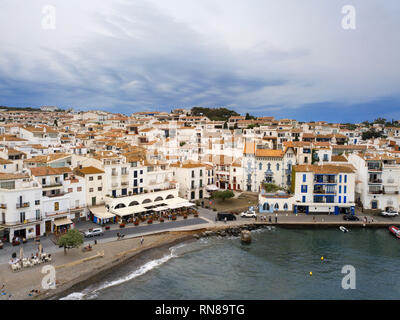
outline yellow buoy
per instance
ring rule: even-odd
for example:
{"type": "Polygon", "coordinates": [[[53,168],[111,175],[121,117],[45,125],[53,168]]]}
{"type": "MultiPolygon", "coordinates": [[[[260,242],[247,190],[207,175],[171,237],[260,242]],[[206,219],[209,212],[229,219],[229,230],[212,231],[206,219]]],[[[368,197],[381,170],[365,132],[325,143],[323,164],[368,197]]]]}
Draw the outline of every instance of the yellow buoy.
{"type": "Polygon", "coordinates": [[[323,255],[321,258],[321,261],[325,260],[324,259],[323,255]]]}
{"type": "Polygon", "coordinates": [[[310,276],[312,276],[312,272],[310,271],[309,275],[310,273],[310,276]]]}

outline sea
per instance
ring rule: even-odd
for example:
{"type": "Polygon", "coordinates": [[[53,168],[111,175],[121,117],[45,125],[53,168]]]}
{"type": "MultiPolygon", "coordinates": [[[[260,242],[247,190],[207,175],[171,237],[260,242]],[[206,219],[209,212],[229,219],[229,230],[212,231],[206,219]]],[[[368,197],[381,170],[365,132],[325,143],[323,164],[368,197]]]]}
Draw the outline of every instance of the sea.
{"type": "Polygon", "coordinates": [[[134,259],[113,270],[99,279],[80,287],[74,287],[71,292],[66,293],[61,299],[136,300],[181,300],[205,299],[216,300],[319,300],[342,299],[346,300],[383,299],[400,299],[400,240],[395,238],[387,229],[353,229],[345,233],[336,228],[326,229],[289,229],[277,227],[268,228],[252,231],[252,244],[242,244],[238,237],[218,237],[204,238],[180,244],[138,260],[134,259]]]}

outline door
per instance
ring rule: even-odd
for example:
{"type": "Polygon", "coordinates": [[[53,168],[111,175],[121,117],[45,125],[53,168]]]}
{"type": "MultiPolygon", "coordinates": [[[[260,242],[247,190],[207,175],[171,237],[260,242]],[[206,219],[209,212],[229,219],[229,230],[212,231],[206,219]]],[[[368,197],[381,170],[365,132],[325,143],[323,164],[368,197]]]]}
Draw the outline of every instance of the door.
{"type": "Polygon", "coordinates": [[[36,227],[36,236],[40,236],[40,224],[37,224],[36,227]]]}
{"type": "Polygon", "coordinates": [[[51,221],[46,221],[45,226],[46,233],[51,233],[51,221]]]}
{"type": "Polygon", "coordinates": [[[92,197],[92,206],[95,206],[96,204],[96,197],[92,197]]]}

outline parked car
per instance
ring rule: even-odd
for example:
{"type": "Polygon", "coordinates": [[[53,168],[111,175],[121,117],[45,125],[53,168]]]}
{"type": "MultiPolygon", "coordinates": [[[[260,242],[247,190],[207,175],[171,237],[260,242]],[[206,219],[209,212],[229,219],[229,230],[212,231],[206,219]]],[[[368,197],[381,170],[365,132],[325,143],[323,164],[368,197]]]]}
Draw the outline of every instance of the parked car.
{"type": "Polygon", "coordinates": [[[236,216],[234,214],[230,213],[221,212],[217,214],[217,217],[216,217],[218,221],[224,221],[226,217],[227,222],[228,221],[236,220],[236,216]]]}
{"type": "Polygon", "coordinates": [[[385,211],[381,212],[381,215],[384,217],[394,217],[399,215],[400,214],[392,209],[388,209],[385,211]]]}
{"type": "Polygon", "coordinates": [[[247,211],[243,212],[239,215],[242,217],[255,218],[257,216],[255,212],[253,211],[247,211]]]}
{"type": "Polygon", "coordinates": [[[343,220],[350,221],[359,221],[359,218],[357,216],[349,214],[343,216],[343,220]]]}
{"type": "Polygon", "coordinates": [[[89,230],[84,233],[84,236],[87,237],[100,236],[104,234],[104,232],[102,228],[95,228],[90,230],[89,230]]]}

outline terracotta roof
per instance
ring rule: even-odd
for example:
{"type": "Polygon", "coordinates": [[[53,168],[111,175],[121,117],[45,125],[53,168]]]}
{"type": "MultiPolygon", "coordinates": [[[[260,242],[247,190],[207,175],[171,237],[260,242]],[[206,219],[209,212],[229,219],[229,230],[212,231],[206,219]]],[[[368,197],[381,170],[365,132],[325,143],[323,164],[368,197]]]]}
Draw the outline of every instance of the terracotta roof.
{"type": "Polygon", "coordinates": [[[76,168],[73,170],[84,175],[95,174],[100,174],[104,173],[104,171],[92,166],[87,166],[89,167],[76,168]]]}
{"type": "Polygon", "coordinates": [[[7,173],[0,173],[0,180],[14,180],[18,179],[29,178],[29,175],[25,174],[21,174],[7,173]]]}
{"type": "Polygon", "coordinates": [[[283,157],[284,153],[282,150],[268,149],[257,149],[256,152],[256,157],[283,157]]]}
{"type": "Polygon", "coordinates": [[[340,162],[347,162],[346,156],[345,158],[343,155],[334,155],[331,157],[331,161],[340,162]]]}
{"type": "Polygon", "coordinates": [[[72,172],[71,169],[70,169],[66,167],[57,168],[47,167],[37,167],[35,168],[31,168],[31,174],[34,176],[40,176],[57,175],[61,175],[65,173],[69,173],[72,172]]]}
{"type": "Polygon", "coordinates": [[[319,174],[330,174],[349,173],[353,173],[355,172],[355,168],[351,165],[340,165],[329,164],[325,165],[298,165],[294,166],[295,171],[298,172],[311,172],[319,174]]]}

